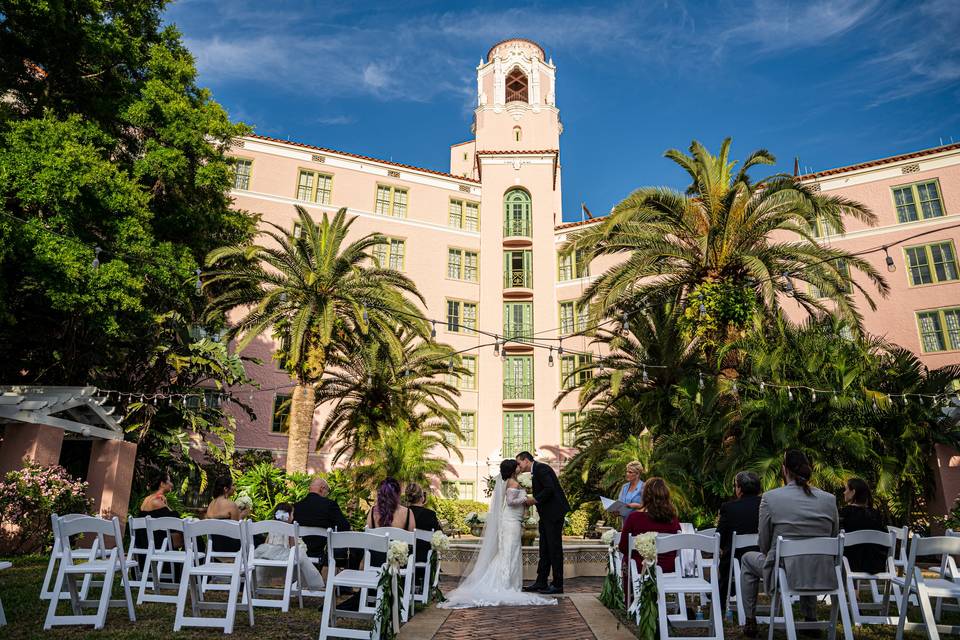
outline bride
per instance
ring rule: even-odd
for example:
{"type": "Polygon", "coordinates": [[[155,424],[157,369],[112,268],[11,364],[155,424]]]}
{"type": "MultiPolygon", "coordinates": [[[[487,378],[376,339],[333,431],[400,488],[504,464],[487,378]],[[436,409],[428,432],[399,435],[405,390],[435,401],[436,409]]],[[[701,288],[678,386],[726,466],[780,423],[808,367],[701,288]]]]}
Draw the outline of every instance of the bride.
{"type": "Polygon", "coordinates": [[[462,578],[459,586],[447,596],[447,601],[437,605],[442,608],[468,608],[472,607],[522,605],[555,605],[557,600],[522,591],[522,560],[521,539],[526,493],[517,480],[518,463],[513,458],[501,461],[500,475],[497,479],[479,550],[462,578]]]}

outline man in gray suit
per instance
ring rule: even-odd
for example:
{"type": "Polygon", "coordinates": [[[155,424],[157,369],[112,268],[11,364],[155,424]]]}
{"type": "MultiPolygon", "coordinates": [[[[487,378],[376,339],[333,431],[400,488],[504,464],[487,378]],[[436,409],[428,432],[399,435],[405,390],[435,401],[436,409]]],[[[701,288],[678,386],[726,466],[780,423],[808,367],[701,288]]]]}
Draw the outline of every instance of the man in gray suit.
{"type": "MultiPolygon", "coordinates": [[[[747,552],[741,559],[743,596],[746,618],[743,634],[751,638],[758,636],[755,613],[759,582],[762,577],[766,592],[770,593],[772,589],[777,537],[796,539],[838,536],[839,520],[835,496],[809,485],[812,470],[809,460],[800,450],[790,450],[785,453],[782,468],[782,473],[786,486],[764,493],[759,508],[759,552],[747,552]]],[[[836,576],[832,559],[824,556],[786,558],[785,567],[790,587],[802,589],[836,589],[836,576]]],[[[816,599],[812,597],[801,597],[801,608],[806,620],[815,620],[816,599]]]]}

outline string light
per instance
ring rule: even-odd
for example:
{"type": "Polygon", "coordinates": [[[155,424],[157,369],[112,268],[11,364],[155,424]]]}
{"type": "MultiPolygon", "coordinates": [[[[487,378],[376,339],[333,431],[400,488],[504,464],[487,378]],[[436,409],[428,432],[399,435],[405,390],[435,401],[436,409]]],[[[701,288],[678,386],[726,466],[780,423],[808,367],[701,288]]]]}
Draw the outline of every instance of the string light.
{"type": "Polygon", "coordinates": [[[642,370],[642,379],[645,384],[649,382],[649,378],[646,365],[643,365],[642,370]]]}
{"type": "Polygon", "coordinates": [[[366,306],[363,306],[362,311],[362,319],[364,324],[368,324],[369,320],[369,316],[368,311],[366,306]]]}
{"type": "Polygon", "coordinates": [[[431,324],[431,338],[435,339],[437,336],[436,325],[436,321],[432,319],[431,324]]]}
{"type": "Polygon", "coordinates": [[[450,357],[448,364],[448,374],[452,374],[454,370],[454,361],[453,357],[450,357]]]}
{"type": "Polygon", "coordinates": [[[704,379],[702,372],[699,375],[698,385],[699,389],[703,390],[705,386],[704,379]]]}
{"type": "Polygon", "coordinates": [[[558,351],[558,355],[562,357],[564,353],[563,344],[563,338],[561,337],[559,342],[558,351]]]}
{"type": "Polygon", "coordinates": [[[549,349],[548,362],[548,366],[553,368],[554,364],[553,349],[551,346],[549,349]]]}
{"type": "MultiPolygon", "coordinates": [[[[495,338],[493,353],[496,358],[500,355],[500,345],[499,338],[497,338],[496,340],[495,338]]],[[[552,352],[552,347],[551,350],[552,352]]]]}
{"type": "Polygon", "coordinates": [[[628,316],[626,312],[621,313],[621,327],[624,334],[629,333],[630,327],[628,316]]]}
{"type": "Polygon", "coordinates": [[[811,393],[811,400],[812,402],[816,402],[817,398],[816,390],[812,388],[811,393]]]}
{"type": "Polygon", "coordinates": [[[100,246],[95,246],[94,251],[95,255],[93,259],[92,264],[93,269],[99,269],[100,263],[99,256],[102,250],[100,246]]]}
{"type": "Polygon", "coordinates": [[[789,400],[793,400],[793,395],[792,390],[788,385],[787,389],[788,391],[788,398],[789,400]]]}
{"type": "Polygon", "coordinates": [[[787,272],[783,272],[782,275],[785,280],[785,284],[784,286],[786,294],[789,296],[793,295],[794,291],[794,286],[790,278],[790,274],[787,272]]]}
{"type": "Polygon", "coordinates": [[[196,277],[195,290],[196,296],[202,296],[202,284],[200,276],[201,274],[201,270],[198,266],[195,271],[196,277]]]}
{"type": "Polygon", "coordinates": [[[887,246],[883,246],[882,248],[884,252],[885,256],[885,261],[888,271],[892,273],[896,271],[896,267],[895,263],[893,259],[889,254],[887,246]]]}

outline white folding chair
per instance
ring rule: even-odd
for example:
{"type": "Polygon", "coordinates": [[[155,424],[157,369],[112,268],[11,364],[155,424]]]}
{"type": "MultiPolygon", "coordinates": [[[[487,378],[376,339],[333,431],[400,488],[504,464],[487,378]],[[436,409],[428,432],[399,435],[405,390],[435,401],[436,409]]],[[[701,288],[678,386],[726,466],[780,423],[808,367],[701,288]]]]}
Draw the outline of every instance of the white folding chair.
{"type": "MultiPolygon", "coordinates": [[[[322,538],[326,541],[329,530],[326,528],[301,526],[298,522],[300,536],[305,542],[309,538],[314,538],[318,537],[322,538]]],[[[322,571],[326,564],[326,554],[315,556],[311,556],[308,551],[307,558],[316,566],[318,571],[322,571]]],[[[326,592],[325,588],[319,591],[301,588],[302,596],[323,598],[326,592]]]]}
{"type": "Polygon", "coordinates": [[[434,531],[417,529],[414,533],[418,543],[422,542],[428,545],[427,555],[424,562],[415,562],[415,572],[420,573],[422,570],[423,578],[419,591],[415,584],[413,600],[417,603],[428,604],[431,592],[439,580],[439,570],[436,576],[431,575],[431,566],[434,553],[432,546],[432,540],[434,531]]]}
{"type": "MultiPolygon", "coordinates": [[[[955,582],[960,581],[960,572],[958,570],[955,558],[952,555],[946,554],[942,557],[940,567],[930,567],[931,572],[944,578],[955,582]]],[[[947,604],[943,598],[936,598],[935,617],[939,623],[942,611],[948,611],[955,612],[960,610],[960,600],[955,604],[947,604]]],[[[960,538],[960,532],[956,532],[951,529],[946,529],[945,533],[945,537],[956,537],[960,538]]]]}
{"type": "Polygon", "coordinates": [[[846,579],[846,592],[851,610],[853,625],[858,626],[865,624],[894,624],[897,620],[888,614],[892,595],[894,603],[899,602],[899,587],[893,582],[898,576],[894,563],[894,551],[896,544],[895,533],[869,530],[844,533],[844,549],[866,544],[872,544],[885,547],[887,551],[885,563],[886,570],[876,574],[859,571],[852,571],[847,556],[843,557],[843,566],[846,579]],[[860,589],[864,584],[868,585],[871,596],[871,603],[860,603],[860,589]],[[883,615],[864,615],[861,610],[880,610],[883,615]]]}
{"type": "Polygon", "coordinates": [[[743,601],[740,595],[742,587],[741,578],[741,565],[736,551],[753,547],[758,547],[758,534],[738,534],[734,531],[731,538],[730,561],[730,569],[727,578],[727,601],[724,609],[729,609],[732,601],[736,606],[737,620],[741,628],[746,622],[746,618],[743,601]],[[735,595],[731,588],[731,584],[735,589],[735,595]]]}
{"type": "Polygon", "coordinates": [[[187,559],[184,565],[177,598],[177,610],[173,631],[179,631],[183,627],[209,627],[223,629],[224,633],[232,633],[240,590],[242,589],[250,626],[254,626],[254,614],[252,600],[249,596],[250,574],[247,564],[246,540],[243,531],[247,521],[208,519],[184,521],[183,530],[187,559]],[[202,585],[203,579],[218,578],[229,580],[225,586],[228,592],[226,603],[204,601],[202,585]],[[238,551],[231,553],[223,551],[217,552],[216,559],[211,557],[213,535],[239,541],[240,547],[238,551]],[[199,614],[201,609],[225,610],[225,617],[204,617],[199,614]],[[199,538],[206,538],[206,552],[201,562],[199,547],[199,538]],[[187,616],[185,610],[189,594],[192,616],[187,616]]]}
{"type": "Polygon", "coordinates": [[[415,576],[415,555],[416,537],[415,532],[409,531],[395,527],[379,527],[375,529],[366,529],[367,532],[383,532],[388,535],[391,541],[398,540],[404,542],[408,545],[409,552],[407,564],[400,572],[403,582],[403,596],[400,611],[402,622],[407,622],[410,618],[412,607],[415,576]]]}
{"type": "Polygon", "coordinates": [[[301,587],[303,581],[300,574],[300,551],[299,547],[300,531],[297,523],[288,523],[276,520],[266,520],[259,522],[248,522],[246,528],[246,545],[248,552],[248,566],[251,572],[251,585],[250,589],[253,599],[253,606],[278,608],[285,613],[289,611],[289,605],[292,594],[296,594],[301,610],[303,606],[303,597],[301,587]],[[257,535],[268,535],[274,544],[282,540],[287,548],[286,557],[278,559],[260,558],[256,557],[256,544],[253,538],[257,535]],[[284,573],[282,588],[260,586],[260,577],[257,573],[257,569],[282,569],[284,573]],[[280,595],[280,599],[262,596],[280,595]]]}
{"type": "MultiPolygon", "coordinates": [[[[47,600],[51,598],[53,582],[55,578],[58,564],[63,556],[59,523],[72,521],[79,518],[90,517],[85,514],[68,514],[61,516],[51,513],[51,521],[53,537],[53,544],[41,590],[40,599],[47,600]]],[[[104,541],[98,536],[89,548],[77,548],[73,550],[73,558],[78,561],[92,559],[96,557],[104,541]]],[[[86,576],[82,585],[80,595],[82,599],[86,598],[90,587],[91,577],[86,576]]],[[[68,593],[63,593],[60,598],[70,598],[68,593]]]]}
{"type": "MultiPolygon", "coordinates": [[[[711,536],[697,534],[658,534],[656,542],[658,554],[690,549],[697,555],[710,554],[707,566],[709,570],[709,579],[698,566],[692,575],[685,575],[679,563],[679,552],[677,570],[672,573],[664,573],[660,566],[656,567],[658,618],[661,640],[686,640],[694,638],[712,638],[723,640],[723,619],[720,607],[718,571],[719,553],[719,535],[715,533],[711,536]],[[710,618],[690,620],[685,615],[687,594],[709,594],[710,618]],[[713,635],[683,636],[669,636],[669,628],[671,624],[678,628],[705,628],[708,632],[712,630],[713,635]],[[670,593],[676,595],[679,609],[685,613],[681,616],[669,616],[667,597],[670,593]]],[[[631,561],[631,568],[636,565],[631,561]]]]}
{"type": "MultiPolygon", "coordinates": [[[[145,522],[148,541],[147,554],[137,599],[138,606],[144,602],[156,602],[177,603],[180,584],[177,567],[181,576],[188,559],[187,551],[173,549],[173,533],[183,535],[185,520],[174,517],[166,517],[154,518],[147,515],[145,522]],[[157,533],[165,534],[160,548],[156,548],[157,533]],[[176,592],[171,594],[161,594],[161,588],[176,592]],[[148,585],[152,591],[147,592],[148,585]]],[[[198,559],[203,555],[195,554],[198,559]]]]}
{"type": "MultiPolygon", "coordinates": [[[[5,614],[2,603],[2,600],[0,600],[0,627],[5,626],[7,622],[5,614]]],[[[7,569],[12,567],[12,563],[7,561],[0,561],[0,571],[7,569]]]]}
{"type": "Polygon", "coordinates": [[[127,558],[137,563],[133,571],[133,577],[131,580],[131,586],[138,589],[143,579],[147,575],[145,562],[144,565],[144,570],[141,570],[140,558],[146,559],[148,547],[138,547],[136,538],[138,530],[146,533],[146,517],[129,517],[126,524],[128,539],[128,543],[126,553],[127,558]]]}
{"type": "Polygon", "coordinates": [[[960,583],[942,577],[926,579],[916,563],[917,557],[930,556],[941,556],[941,564],[944,556],[960,554],[960,538],[948,536],[924,538],[915,535],[912,540],[905,573],[903,579],[901,598],[898,604],[899,614],[896,640],[902,640],[904,629],[915,630],[925,629],[929,640],[939,640],[940,633],[955,634],[960,633],[960,625],[948,625],[938,624],[932,606],[931,599],[941,598],[960,599],[960,583]],[[907,621],[908,601],[912,602],[915,595],[921,611],[923,622],[913,623],[907,621]]]}
{"type": "Polygon", "coordinates": [[[607,551],[608,567],[608,572],[613,573],[620,579],[622,580],[622,555],[619,551],[619,544],[621,536],[621,532],[615,532],[612,545],[608,547],[607,551]]]}
{"type": "Polygon", "coordinates": [[[102,629],[105,623],[108,607],[126,605],[130,622],[136,621],[128,574],[131,563],[125,556],[119,521],[116,516],[109,520],[88,516],[68,520],[60,519],[59,524],[61,554],[54,588],[52,591],[43,630],[50,630],[53,626],[68,625],[93,625],[95,629],[102,629]],[[90,560],[87,554],[76,555],[70,539],[74,536],[96,536],[98,540],[104,540],[104,536],[112,537],[115,545],[111,548],[101,547],[101,552],[90,560]],[[101,576],[102,584],[99,600],[89,600],[82,597],[77,585],[77,577],[95,576],[101,576]],[[57,610],[65,585],[68,589],[72,615],[58,615],[57,610]],[[115,575],[119,572],[124,593],[124,600],[111,600],[115,575]],[[98,607],[95,614],[83,615],[83,606],[94,606],[98,607]]]}
{"type": "MultiPolygon", "coordinates": [[[[711,565],[710,558],[705,556],[701,551],[695,551],[695,561],[698,574],[702,576],[706,576],[710,569],[711,565]]],[[[716,527],[696,530],[696,534],[712,537],[717,531],[716,527]]],[[[700,604],[703,609],[707,606],[707,593],[700,593],[700,604]]],[[[723,579],[722,575],[720,578],[723,579]]]]}
{"type": "Polygon", "coordinates": [[[840,534],[837,538],[823,537],[794,540],[784,540],[782,536],[778,536],[776,549],[771,600],[771,617],[772,621],[769,625],[769,640],[773,640],[774,629],[778,624],[777,615],[779,606],[783,606],[783,620],[788,640],[796,640],[796,632],[798,628],[827,628],[829,640],[835,640],[838,612],[841,619],[845,640],[853,640],[852,630],[841,571],[841,565],[843,557],[844,535],[840,534]],[[812,556],[830,557],[833,562],[835,588],[807,589],[794,588],[790,584],[785,567],[785,560],[789,558],[806,557],[812,556]],[[813,621],[795,622],[793,614],[793,600],[805,596],[829,596],[831,600],[831,612],[829,622],[813,621]]]}
{"type": "MultiPolygon", "coordinates": [[[[910,530],[908,526],[899,527],[887,526],[888,531],[894,534],[896,539],[896,548],[894,554],[894,567],[898,571],[898,575],[902,575],[906,568],[908,560],[908,548],[911,541],[915,536],[910,530]]],[[[897,580],[894,584],[897,605],[899,605],[899,592],[901,581],[897,580]]],[[[915,594],[910,596],[910,605],[918,606],[918,602],[915,594]]]]}
{"type": "Polygon", "coordinates": [[[371,630],[365,630],[335,626],[338,618],[359,618],[374,621],[383,597],[379,584],[382,574],[386,569],[386,564],[375,567],[370,566],[370,552],[377,552],[386,554],[389,546],[390,538],[384,533],[352,532],[331,532],[327,536],[328,572],[319,640],[324,640],[335,637],[372,640],[380,640],[380,630],[376,623],[371,630]],[[347,569],[337,572],[335,553],[339,549],[364,550],[364,569],[347,569]],[[338,588],[351,589],[359,589],[361,594],[357,611],[347,611],[336,608],[336,593],[338,588]],[[370,591],[374,592],[374,604],[370,605],[368,595],[370,591]]]}

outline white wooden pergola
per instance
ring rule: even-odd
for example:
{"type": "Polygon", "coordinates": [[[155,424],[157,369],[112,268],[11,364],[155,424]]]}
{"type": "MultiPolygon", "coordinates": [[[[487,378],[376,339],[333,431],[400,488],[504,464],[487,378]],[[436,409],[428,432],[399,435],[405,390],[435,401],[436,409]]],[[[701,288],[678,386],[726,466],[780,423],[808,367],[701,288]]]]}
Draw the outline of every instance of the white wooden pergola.
{"type": "Polygon", "coordinates": [[[41,424],[84,436],[110,440],[123,440],[123,430],[113,417],[114,407],[105,405],[107,397],[99,394],[98,387],[36,386],[0,385],[0,423],[18,423],[41,424]]]}

